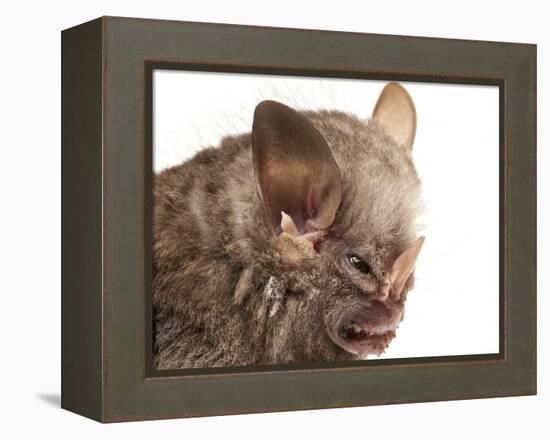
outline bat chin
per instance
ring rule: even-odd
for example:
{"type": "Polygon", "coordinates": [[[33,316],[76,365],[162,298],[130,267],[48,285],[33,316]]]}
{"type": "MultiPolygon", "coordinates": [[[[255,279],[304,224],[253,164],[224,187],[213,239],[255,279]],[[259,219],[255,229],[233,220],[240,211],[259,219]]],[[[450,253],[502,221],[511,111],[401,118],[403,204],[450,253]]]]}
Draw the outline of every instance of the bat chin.
{"type": "Polygon", "coordinates": [[[351,314],[343,317],[339,322],[334,323],[329,330],[330,337],[335,343],[347,352],[355,355],[357,359],[364,359],[370,355],[374,355],[378,356],[383,353],[395,337],[397,328],[402,318],[402,311],[384,307],[382,304],[361,307],[351,314]]]}
{"type": "Polygon", "coordinates": [[[396,335],[396,331],[403,317],[403,303],[398,303],[373,300],[366,302],[356,302],[348,305],[343,313],[335,314],[331,308],[325,312],[325,325],[332,342],[348,353],[347,358],[365,359],[370,355],[379,356],[384,352],[396,335]]]}
{"type": "Polygon", "coordinates": [[[367,325],[361,325],[355,322],[341,326],[336,336],[335,341],[339,346],[348,352],[356,355],[358,359],[365,359],[369,355],[374,355],[378,356],[383,353],[395,336],[395,329],[382,329],[367,325]]]}

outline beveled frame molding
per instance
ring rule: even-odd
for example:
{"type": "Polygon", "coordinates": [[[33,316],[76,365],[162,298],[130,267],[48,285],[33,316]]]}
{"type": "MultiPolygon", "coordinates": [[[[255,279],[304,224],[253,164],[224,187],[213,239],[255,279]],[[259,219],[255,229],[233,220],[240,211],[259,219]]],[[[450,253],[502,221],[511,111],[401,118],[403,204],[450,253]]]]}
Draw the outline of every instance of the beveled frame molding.
{"type": "Polygon", "coordinates": [[[62,32],[62,407],[103,422],[380,404],[536,394],[536,49],[535,45],[198,23],[104,17],[62,32]],[[211,71],[496,85],[500,89],[500,352],[496,354],[214,369],[154,371],[151,366],[151,288],[152,72],[157,68],[211,71]]]}

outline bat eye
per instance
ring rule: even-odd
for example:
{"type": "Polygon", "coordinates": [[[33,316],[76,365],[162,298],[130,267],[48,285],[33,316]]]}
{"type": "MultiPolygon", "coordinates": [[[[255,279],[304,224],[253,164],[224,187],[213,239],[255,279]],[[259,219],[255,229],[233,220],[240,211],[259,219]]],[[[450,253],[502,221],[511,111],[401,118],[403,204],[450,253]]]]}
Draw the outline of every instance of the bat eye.
{"type": "Polygon", "coordinates": [[[347,257],[350,264],[357,270],[364,274],[371,274],[371,269],[369,265],[363,260],[358,256],[353,254],[349,254],[347,257]]]}

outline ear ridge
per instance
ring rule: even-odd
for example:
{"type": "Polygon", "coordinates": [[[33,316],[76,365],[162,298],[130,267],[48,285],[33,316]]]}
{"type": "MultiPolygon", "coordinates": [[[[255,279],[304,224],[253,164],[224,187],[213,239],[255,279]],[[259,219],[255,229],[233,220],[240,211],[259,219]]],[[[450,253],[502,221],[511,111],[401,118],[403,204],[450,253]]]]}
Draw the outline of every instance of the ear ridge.
{"type": "Polygon", "coordinates": [[[416,131],[416,110],[412,98],[403,86],[395,82],[391,82],[385,86],[380,95],[374,109],[372,117],[386,132],[391,137],[400,145],[408,149],[412,148],[416,131]]]}
{"type": "Polygon", "coordinates": [[[341,175],[327,143],[322,135],[304,115],[279,102],[267,100],[258,104],[255,110],[252,133],[252,151],[256,181],[265,210],[276,235],[282,234],[284,225],[291,224],[282,217],[282,212],[289,216],[298,233],[304,234],[318,230],[325,230],[331,225],[341,200],[341,175]]]}
{"type": "Polygon", "coordinates": [[[282,232],[287,233],[291,235],[299,235],[299,234],[298,230],[291,217],[283,211],[281,213],[282,220],[281,218],[281,223],[280,227],[282,232]]]}

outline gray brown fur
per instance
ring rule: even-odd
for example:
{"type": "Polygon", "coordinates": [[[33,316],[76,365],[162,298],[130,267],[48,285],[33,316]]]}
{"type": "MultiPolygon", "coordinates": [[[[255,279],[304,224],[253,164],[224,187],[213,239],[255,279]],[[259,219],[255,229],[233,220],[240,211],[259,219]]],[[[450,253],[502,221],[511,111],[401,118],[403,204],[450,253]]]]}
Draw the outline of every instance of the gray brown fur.
{"type": "Polygon", "coordinates": [[[357,359],[355,355],[334,344],[326,327],[357,305],[358,292],[371,294],[374,302],[379,282],[390,261],[411,245],[417,236],[417,217],[422,207],[420,199],[420,182],[412,162],[410,150],[398,146],[374,120],[364,121],[352,115],[336,111],[301,112],[322,135],[328,143],[342,176],[342,199],[334,221],[320,247],[317,257],[296,268],[281,267],[280,256],[273,247],[273,233],[259,197],[252,164],[251,133],[224,138],[220,146],[203,150],[190,160],[156,175],[154,183],[154,257],[153,280],[154,304],[154,366],[159,369],[170,369],[357,359]],[[375,276],[370,279],[359,279],[348,266],[345,257],[351,248],[367,257],[375,276]]]}

